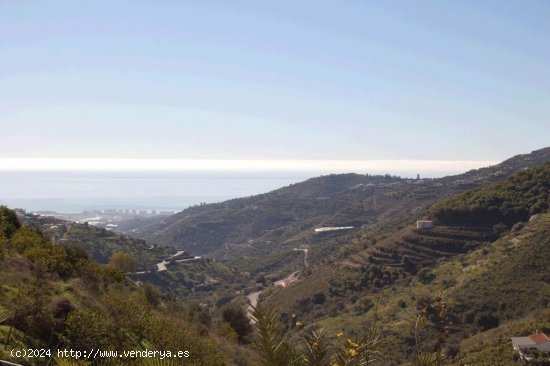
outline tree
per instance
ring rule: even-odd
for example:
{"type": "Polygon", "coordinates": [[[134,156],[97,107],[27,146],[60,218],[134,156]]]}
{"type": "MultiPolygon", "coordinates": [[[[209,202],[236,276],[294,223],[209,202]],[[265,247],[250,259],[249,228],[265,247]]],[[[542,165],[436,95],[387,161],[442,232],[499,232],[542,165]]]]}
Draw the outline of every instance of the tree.
{"type": "Polygon", "coordinates": [[[14,234],[16,230],[20,228],[21,226],[14,211],[9,209],[5,206],[0,206],[0,239],[8,239],[14,234]]]}
{"type": "Polygon", "coordinates": [[[137,292],[128,293],[120,291],[111,290],[104,298],[104,303],[113,322],[114,326],[114,331],[112,335],[118,347],[122,348],[125,346],[129,346],[128,342],[130,338],[140,341],[145,338],[151,319],[151,309],[144,294],[137,292]]]}
{"type": "Polygon", "coordinates": [[[110,340],[110,336],[112,329],[112,324],[108,318],[99,309],[93,308],[86,310],[77,310],[69,313],[65,324],[66,326],[65,333],[63,336],[64,342],[66,347],[76,350],[88,350],[92,348],[108,350],[113,346],[110,340]]]}
{"type": "Polygon", "coordinates": [[[250,323],[250,320],[242,307],[234,306],[230,306],[224,310],[222,315],[225,322],[229,323],[235,332],[237,333],[239,342],[245,342],[247,336],[251,333],[253,329],[250,323]]]}
{"type": "MultiPolygon", "coordinates": [[[[147,338],[153,345],[155,349],[169,351],[187,350],[192,356],[193,361],[188,364],[192,365],[227,365],[228,363],[218,344],[215,340],[208,336],[208,331],[204,328],[195,324],[187,322],[181,311],[167,309],[162,313],[155,313],[149,327],[147,338]]],[[[188,363],[180,361],[180,364],[185,365],[188,363]]]]}
{"type": "Polygon", "coordinates": [[[109,265],[125,273],[131,272],[135,271],[136,264],[136,260],[131,254],[122,252],[114,252],[109,263],[109,265]]]}
{"type": "Polygon", "coordinates": [[[155,307],[161,304],[161,297],[162,295],[160,291],[154,285],[147,283],[145,283],[142,287],[143,294],[147,300],[147,301],[151,306],[155,307]]]}
{"type": "Polygon", "coordinates": [[[45,247],[49,245],[48,241],[42,234],[35,230],[29,227],[22,227],[13,234],[11,238],[11,243],[14,248],[20,253],[24,253],[30,249],[34,247],[45,247]]]}

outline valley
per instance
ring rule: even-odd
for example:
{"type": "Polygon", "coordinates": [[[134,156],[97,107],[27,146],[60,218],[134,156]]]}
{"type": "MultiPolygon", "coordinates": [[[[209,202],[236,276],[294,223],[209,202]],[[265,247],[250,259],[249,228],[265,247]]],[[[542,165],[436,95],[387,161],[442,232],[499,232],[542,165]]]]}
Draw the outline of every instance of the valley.
{"type": "MultiPolygon", "coordinates": [[[[258,327],[257,309],[272,308],[288,342],[298,344],[305,333],[323,329],[335,343],[341,333],[354,340],[362,335],[366,325],[375,323],[380,335],[390,340],[394,351],[385,351],[382,365],[405,365],[418,350],[445,358],[445,364],[460,365],[487,358],[492,364],[515,365],[515,356],[506,338],[548,328],[549,280],[550,217],[548,211],[550,195],[550,147],[512,158],[495,166],[439,179],[403,179],[398,177],[349,174],[318,177],[265,194],[194,207],[171,216],[147,218],[124,233],[17,210],[17,224],[3,243],[4,280],[2,289],[7,295],[0,305],[9,310],[18,302],[14,282],[23,277],[29,282],[41,265],[54,292],[46,298],[68,299],[79,312],[100,311],[106,323],[117,324],[105,308],[112,296],[120,301],[120,295],[144,302],[155,318],[166,311],[179,316],[206,336],[209,343],[233,364],[255,365],[255,350],[248,345],[252,332],[243,323],[258,327]],[[59,261],[38,264],[58,251],[57,256],[75,256],[66,270],[59,261]],[[239,355],[226,356],[230,347],[237,347],[239,355]],[[424,318],[420,331],[414,319],[424,318]],[[435,310],[445,307],[442,318],[435,310]],[[438,324],[445,324],[444,336],[438,324]],[[430,225],[417,225],[419,219],[430,225]],[[497,342],[491,334],[500,334],[497,342]]],[[[26,344],[43,343],[45,335],[30,331],[29,324],[8,312],[9,323],[19,329],[13,337],[26,344]]],[[[134,322],[129,321],[127,331],[137,335],[134,322]]],[[[0,337],[7,338],[7,326],[0,326],[0,337]]],[[[55,337],[69,337],[66,327],[55,337]]],[[[47,318],[48,307],[41,309],[47,318]]]]}

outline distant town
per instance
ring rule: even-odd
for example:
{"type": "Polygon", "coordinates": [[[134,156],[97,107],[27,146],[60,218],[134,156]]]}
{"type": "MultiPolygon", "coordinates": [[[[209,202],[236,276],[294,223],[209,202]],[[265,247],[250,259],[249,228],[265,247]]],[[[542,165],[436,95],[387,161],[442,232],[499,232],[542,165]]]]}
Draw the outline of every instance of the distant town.
{"type": "Polygon", "coordinates": [[[159,210],[153,209],[147,210],[139,209],[120,209],[108,208],[110,209],[96,210],[84,210],[79,213],[62,213],[55,211],[33,211],[30,213],[42,216],[47,216],[80,223],[84,223],[109,230],[117,231],[122,223],[125,222],[153,217],[167,216],[172,215],[177,211],[173,210],[159,210]]]}
{"type": "Polygon", "coordinates": [[[105,209],[103,210],[84,210],[80,213],[76,213],[68,214],[50,210],[46,211],[34,211],[32,212],[39,215],[48,216],[75,215],[81,215],[79,214],[88,215],[127,215],[125,216],[134,215],[171,215],[176,212],[173,210],[147,210],[125,209],[105,209]]]}

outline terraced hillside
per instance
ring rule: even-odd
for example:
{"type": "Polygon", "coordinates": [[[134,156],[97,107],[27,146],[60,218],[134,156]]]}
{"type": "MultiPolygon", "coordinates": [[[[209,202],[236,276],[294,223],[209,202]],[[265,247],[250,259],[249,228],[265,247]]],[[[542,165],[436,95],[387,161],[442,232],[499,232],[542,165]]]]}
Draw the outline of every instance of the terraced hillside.
{"type": "Polygon", "coordinates": [[[409,227],[396,235],[380,242],[366,253],[368,262],[378,264],[400,266],[415,273],[417,268],[433,264],[437,260],[468,252],[495,238],[492,227],[482,226],[435,226],[432,230],[421,230],[409,227]]]}
{"type": "Polygon", "coordinates": [[[269,300],[276,304],[279,308],[303,313],[306,318],[312,320],[319,315],[323,316],[331,312],[331,309],[343,309],[345,303],[366,294],[378,292],[382,288],[416,276],[423,281],[429,280],[429,269],[443,261],[450,260],[487,245],[499,237],[490,226],[437,226],[429,230],[419,230],[411,225],[373,243],[368,230],[361,235],[355,234],[338,253],[331,256],[322,263],[310,269],[308,274],[303,276],[298,284],[290,288],[276,291],[269,300]],[[304,307],[308,302],[313,305],[312,298],[319,293],[324,293],[325,299],[322,306],[304,307]],[[306,311],[317,308],[318,313],[306,311]]]}
{"type": "Polygon", "coordinates": [[[519,155],[492,167],[475,170],[460,175],[438,179],[410,180],[387,176],[373,176],[353,174],[332,175],[315,178],[261,195],[231,200],[225,202],[190,208],[170,217],[161,219],[145,226],[125,229],[134,235],[152,242],[177,246],[196,254],[213,256],[219,259],[259,254],[264,255],[289,248],[301,240],[314,241],[312,234],[313,229],[324,226],[352,226],[359,228],[403,222],[410,222],[424,214],[427,206],[445,197],[504,180],[512,174],[550,160],[550,147],[523,155],[519,155]],[[261,250],[257,254],[249,245],[261,250]]]}
{"type": "Polygon", "coordinates": [[[29,226],[41,232],[55,243],[66,247],[82,249],[97,263],[104,265],[109,263],[114,253],[123,253],[131,255],[135,259],[136,265],[132,273],[126,273],[127,277],[136,282],[154,284],[174,298],[196,298],[214,305],[218,298],[226,296],[230,293],[234,293],[253,280],[250,276],[232,269],[221,263],[214,262],[209,258],[195,258],[182,251],[177,251],[173,247],[150,244],[141,239],[135,239],[129,236],[85,224],[80,224],[55,218],[31,214],[18,210],[19,221],[25,226],[29,226]],[[159,271],[158,263],[166,264],[166,270],[159,271]]]}
{"type": "MultiPolygon", "coordinates": [[[[515,212],[533,212],[533,206],[541,212],[547,210],[550,193],[550,163],[545,163],[536,167],[526,170],[508,178],[504,182],[451,197],[436,204],[429,211],[437,219],[439,211],[444,210],[446,217],[454,218],[454,223],[449,218],[444,224],[435,220],[435,227],[427,230],[420,230],[411,225],[396,231],[389,235],[377,233],[367,228],[362,231],[347,236],[348,244],[318,268],[322,272],[326,266],[336,263],[343,263],[350,271],[358,272],[356,281],[352,284],[340,284],[345,288],[369,288],[375,283],[377,287],[394,282],[398,278],[417,273],[446,259],[461,255],[489,244],[505,232],[510,226],[506,215],[495,215],[489,224],[485,221],[465,223],[462,214],[466,207],[478,212],[486,212],[498,208],[505,208],[515,212]]],[[[520,221],[516,225],[522,225],[520,221]]]]}
{"type": "MultiPolygon", "coordinates": [[[[377,320],[382,324],[383,332],[394,344],[392,355],[386,364],[397,365],[407,359],[415,342],[414,321],[420,308],[442,297],[447,305],[448,334],[445,338],[447,362],[458,365],[467,364],[516,365],[509,337],[531,334],[537,329],[549,329],[547,309],[550,303],[550,214],[544,212],[501,232],[501,226],[437,225],[431,230],[418,230],[408,227],[363,249],[312,269],[291,287],[275,290],[263,300],[272,304],[285,314],[295,313],[306,327],[323,327],[332,335],[341,332],[358,333],[374,315],[374,308],[378,302],[377,320]]],[[[422,347],[431,350],[437,337],[437,323],[425,325],[432,330],[420,335],[422,347]]],[[[530,173],[544,172],[547,166],[543,165],[518,177],[528,177],[530,173]]],[[[517,184],[517,176],[498,186],[505,191],[507,182],[517,184]]],[[[531,202],[527,198],[523,203],[527,205],[531,202]]],[[[536,185],[545,182],[542,178],[536,185]]]]}

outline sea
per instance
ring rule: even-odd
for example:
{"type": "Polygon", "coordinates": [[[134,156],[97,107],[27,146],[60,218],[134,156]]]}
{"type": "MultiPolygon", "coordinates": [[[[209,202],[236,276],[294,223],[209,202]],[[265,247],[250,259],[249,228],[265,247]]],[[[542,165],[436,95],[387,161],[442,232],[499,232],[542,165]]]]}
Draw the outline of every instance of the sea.
{"type": "Polygon", "coordinates": [[[0,172],[0,205],[5,205],[11,208],[22,208],[29,212],[50,211],[61,213],[77,213],[90,210],[118,209],[172,211],[178,212],[190,206],[205,203],[221,202],[230,199],[263,193],[311,178],[311,176],[294,173],[285,174],[264,172],[260,173],[251,173],[203,172],[199,173],[183,172],[97,172],[33,172],[0,172]]]}
{"type": "MultiPolygon", "coordinates": [[[[114,209],[173,211],[178,212],[191,206],[206,203],[220,202],[230,199],[264,193],[327,173],[307,171],[271,172],[267,171],[251,172],[204,171],[200,172],[180,171],[59,171],[0,171],[0,205],[5,205],[11,208],[21,208],[29,212],[50,211],[61,213],[79,213],[84,211],[114,209]]],[[[417,176],[411,172],[390,172],[405,177],[417,176]]],[[[453,172],[432,172],[431,177],[443,176],[453,172]]]]}

